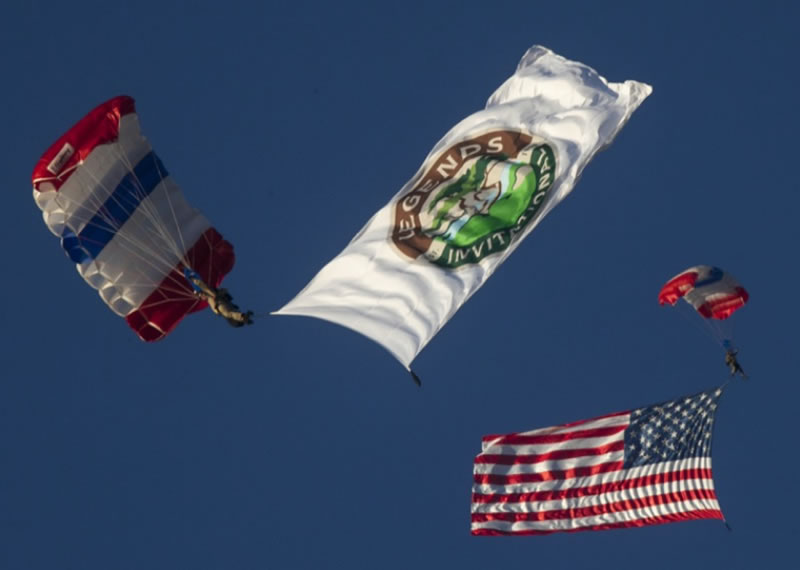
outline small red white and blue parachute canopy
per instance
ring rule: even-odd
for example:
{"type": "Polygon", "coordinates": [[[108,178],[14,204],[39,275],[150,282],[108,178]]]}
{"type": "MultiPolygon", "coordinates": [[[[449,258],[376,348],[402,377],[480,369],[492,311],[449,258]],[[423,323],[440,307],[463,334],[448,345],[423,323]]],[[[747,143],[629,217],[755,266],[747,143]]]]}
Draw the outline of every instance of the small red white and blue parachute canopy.
{"type": "Polygon", "coordinates": [[[749,298],[747,291],[728,273],[716,267],[700,265],[688,269],[672,278],[664,285],[659,293],[658,300],[660,305],[668,304],[673,305],[681,298],[694,307],[697,312],[706,318],[722,320],[726,319],[734,312],[745,305],[749,298]]]}
{"type": "Polygon", "coordinates": [[[96,107],[51,145],[36,164],[32,177],[34,198],[49,229],[61,239],[62,246],[80,274],[114,312],[125,318],[130,327],[145,341],[156,341],[167,334],[189,313],[203,309],[207,304],[195,297],[183,273],[186,268],[193,270],[208,284],[217,287],[234,265],[233,247],[217,232],[199,211],[191,207],[141,132],[132,97],[118,96],[96,107]]]}

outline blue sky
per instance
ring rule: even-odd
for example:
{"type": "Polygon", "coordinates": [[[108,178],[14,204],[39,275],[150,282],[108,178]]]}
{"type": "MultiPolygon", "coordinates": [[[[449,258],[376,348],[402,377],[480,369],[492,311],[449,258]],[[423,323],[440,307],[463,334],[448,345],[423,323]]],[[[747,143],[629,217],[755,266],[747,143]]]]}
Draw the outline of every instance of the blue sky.
{"type": "Polygon", "coordinates": [[[796,313],[792,291],[800,276],[795,257],[798,240],[796,176],[798,9],[779,2],[640,3],[374,2],[172,3],[10,1],[0,17],[2,187],[5,201],[0,407],[0,567],[12,569],[93,568],[372,568],[595,567],[608,559],[618,568],[754,568],[790,559],[799,497],[795,483],[796,313]],[[356,333],[313,318],[270,317],[237,331],[207,312],[191,316],[164,342],[141,343],[79,277],[44,224],[31,197],[30,171],[43,149],[94,105],[122,92],[135,97],[144,132],[188,197],[236,247],[237,265],[225,282],[242,305],[264,314],[286,303],[415,172],[432,146],[455,122],[478,109],[534,43],[590,65],[611,81],[637,79],[655,88],[610,148],[596,156],[573,191],[419,355],[414,366],[425,382],[420,391],[389,353],[356,333]],[[733,533],[716,521],[696,521],[638,529],[522,538],[482,538],[469,536],[471,465],[483,434],[526,430],[650,404],[718,385],[728,379],[721,349],[689,320],[655,302],[659,287],[674,274],[695,263],[726,267],[749,289],[752,302],[735,316],[736,339],[749,381],[732,383],[719,408],[713,445],[716,491],[733,533]]]}

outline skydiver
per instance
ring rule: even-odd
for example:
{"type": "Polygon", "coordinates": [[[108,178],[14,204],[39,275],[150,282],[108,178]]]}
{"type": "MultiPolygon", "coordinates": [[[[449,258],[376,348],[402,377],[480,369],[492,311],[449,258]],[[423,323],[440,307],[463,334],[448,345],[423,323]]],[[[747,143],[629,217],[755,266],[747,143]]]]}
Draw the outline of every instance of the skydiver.
{"type": "Polygon", "coordinates": [[[747,377],[739,363],[736,357],[738,353],[738,351],[732,348],[728,348],[726,352],[725,361],[726,365],[730,368],[731,376],[734,376],[738,371],[741,375],[745,380],[747,377]]]}
{"type": "Polygon", "coordinates": [[[224,288],[214,288],[205,283],[197,273],[187,268],[184,273],[191,285],[195,296],[202,300],[206,301],[213,312],[225,318],[230,325],[234,327],[241,327],[247,324],[253,324],[252,317],[253,311],[241,312],[238,306],[232,302],[232,295],[224,288]]]}

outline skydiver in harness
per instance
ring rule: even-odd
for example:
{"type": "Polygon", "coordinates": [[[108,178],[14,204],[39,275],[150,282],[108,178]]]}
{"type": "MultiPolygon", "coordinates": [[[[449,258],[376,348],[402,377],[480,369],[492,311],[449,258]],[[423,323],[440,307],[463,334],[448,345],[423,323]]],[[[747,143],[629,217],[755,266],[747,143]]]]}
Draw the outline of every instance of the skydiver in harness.
{"type": "Polygon", "coordinates": [[[200,299],[206,301],[213,312],[225,318],[232,327],[241,327],[247,324],[253,324],[252,317],[253,311],[241,312],[238,306],[232,302],[232,297],[226,289],[222,288],[214,288],[205,283],[201,277],[195,272],[189,268],[185,268],[184,273],[185,277],[192,287],[194,295],[200,299]]]}
{"type": "Polygon", "coordinates": [[[745,380],[747,377],[739,363],[736,357],[739,352],[731,347],[727,347],[725,359],[725,362],[728,366],[731,372],[731,376],[733,376],[738,372],[745,380]]]}

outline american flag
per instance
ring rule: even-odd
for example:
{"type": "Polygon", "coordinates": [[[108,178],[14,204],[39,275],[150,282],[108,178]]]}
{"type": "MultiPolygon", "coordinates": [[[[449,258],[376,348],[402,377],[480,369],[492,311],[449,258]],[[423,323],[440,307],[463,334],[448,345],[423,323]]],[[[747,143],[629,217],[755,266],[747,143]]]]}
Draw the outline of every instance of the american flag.
{"type": "Polygon", "coordinates": [[[722,391],[721,387],[694,395],[647,407],[557,426],[519,433],[483,436],[481,453],[475,458],[470,530],[473,535],[523,535],[630,527],[701,518],[724,519],[714,491],[711,467],[711,445],[714,414],[722,391]]]}

